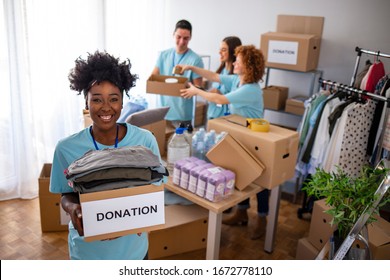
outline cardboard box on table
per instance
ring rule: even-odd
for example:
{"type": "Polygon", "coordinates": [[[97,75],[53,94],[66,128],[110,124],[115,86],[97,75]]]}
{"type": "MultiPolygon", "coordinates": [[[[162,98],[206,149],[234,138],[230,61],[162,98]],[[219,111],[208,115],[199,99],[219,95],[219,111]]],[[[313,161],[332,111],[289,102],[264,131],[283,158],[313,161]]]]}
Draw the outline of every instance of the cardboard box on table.
{"type": "Polygon", "coordinates": [[[195,204],[191,205],[169,205],[165,206],[166,222],[162,229],[154,230],[149,232],[149,244],[148,255],[149,259],[156,259],[192,251],[205,248],[207,244],[208,214],[207,210],[195,204]]]}
{"type": "Polygon", "coordinates": [[[42,232],[60,231],[64,231],[68,230],[68,224],[70,220],[70,216],[62,209],[61,204],[61,194],[57,194],[51,193],[49,189],[50,185],[50,179],[52,164],[48,163],[45,163],[42,168],[38,181],[39,185],[39,202],[40,208],[41,228],[42,232]]]}
{"type": "Polygon", "coordinates": [[[139,233],[161,228],[165,222],[164,195],[163,185],[159,186],[151,185],[142,186],[95,192],[79,194],[83,217],[83,223],[85,240],[90,241],[101,240],[109,238],[113,238],[130,234],[139,233]]]}
{"type": "MultiPolygon", "coordinates": [[[[229,133],[233,138],[237,140],[259,161],[263,164],[265,168],[261,175],[252,182],[264,188],[271,189],[291,178],[295,176],[295,166],[297,158],[298,146],[298,132],[272,125],[271,124],[269,132],[259,132],[253,131],[246,127],[246,118],[236,115],[230,115],[208,121],[208,130],[214,129],[218,133],[224,131],[229,133]]],[[[227,159],[238,167],[245,168],[241,162],[232,156],[227,159]]],[[[229,154],[230,150],[225,152],[229,154]]]]}
{"type": "Polygon", "coordinates": [[[265,168],[263,164],[253,155],[246,149],[244,145],[234,138],[228,133],[224,138],[211,148],[206,155],[209,160],[214,164],[234,172],[236,176],[235,181],[235,187],[240,190],[244,189],[257,178],[262,174],[265,168]]]}
{"type": "Polygon", "coordinates": [[[323,17],[285,15],[279,15],[277,21],[277,28],[276,32],[270,32],[262,34],[260,46],[266,59],[266,66],[271,67],[306,72],[317,68],[320,51],[321,39],[324,21],[323,17]]]}
{"type": "Polygon", "coordinates": [[[263,89],[263,94],[264,108],[275,110],[281,110],[285,108],[286,101],[288,97],[288,87],[276,86],[271,85],[264,88],[263,89]]]}
{"type": "Polygon", "coordinates": [[[152,75],[148,78],[147,83],[146,92],[149,93],[164,95],[180,97],[180,90],[186,88],[188,79],[184,77],[174,76],[156,75],[152,75]],[[177,79],[177,83],[170,83],[164,82],[168,79],[177,79]]]}

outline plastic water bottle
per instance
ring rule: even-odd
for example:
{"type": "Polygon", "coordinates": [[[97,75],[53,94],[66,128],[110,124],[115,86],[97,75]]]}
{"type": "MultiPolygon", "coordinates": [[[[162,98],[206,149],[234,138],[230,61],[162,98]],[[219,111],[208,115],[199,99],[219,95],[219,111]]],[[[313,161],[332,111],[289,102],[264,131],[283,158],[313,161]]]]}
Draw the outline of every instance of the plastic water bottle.
{"type": "Polygon", "coordinates": [[[186,158],[190,156],[190,146],[185,137],[183,133],[184,132],[184,128],[178,128],[177,127],[175,133],[171,139],[168,144],[167,163],[167,168],[169,172],[172,176],[173,173],[174,167],[175,162],[182,159],[186,158]]]}

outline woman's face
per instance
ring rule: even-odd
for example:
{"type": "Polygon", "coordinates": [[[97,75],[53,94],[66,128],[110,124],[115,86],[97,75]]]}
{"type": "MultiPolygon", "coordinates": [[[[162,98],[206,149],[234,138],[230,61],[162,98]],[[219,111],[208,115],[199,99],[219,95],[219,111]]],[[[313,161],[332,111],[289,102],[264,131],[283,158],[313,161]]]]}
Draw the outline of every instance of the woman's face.
{"type": "Polygon", "coordinates": [[[220,55],[220,61],[223,63],[225,63],[229,61],[229,48],[225,41],[221,42],[219,53],[220,55]]]}
{"type": "Polygon", "coordinates": [[[87,99],[87,103],[89,110],[90,115],[93,122],[93,125],[97,127],[102,130],[108,130],[116,126],[116,122],[120,116],[122,108],[123,102],[123,97],[121,92],[118,87],[111,83],[112,82],[104,81],[100,83],[95,83],[90,89],[88,93],[87,99]]]}
{"type": "Polygon", "coordinates": [[[240,54],[236,57],[236,61],[233,63],[234,65],[233,73],[239,75],[240,75],[244,74],[245,68],[245,66],[243,64],[241,55],[240,54]]]}

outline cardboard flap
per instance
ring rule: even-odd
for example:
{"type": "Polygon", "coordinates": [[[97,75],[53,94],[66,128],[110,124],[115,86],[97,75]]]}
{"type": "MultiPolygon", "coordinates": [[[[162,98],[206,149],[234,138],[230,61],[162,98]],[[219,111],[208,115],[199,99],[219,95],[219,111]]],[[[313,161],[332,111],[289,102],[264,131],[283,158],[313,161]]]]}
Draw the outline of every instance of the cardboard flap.
{"type": "Polygon", "coordinates": [[[324,17],[312,16],[308,16],[286,15],[278,15],[277,20],[277,32],[291,33],[306,34],[313,34],[321,37],[323,32],[324,17]]]}
{"type": "Polygon", "coordinates": [[[390,223],[378,216],[376,216],[377,221],[367,226],[368,230],[369,241],[377,247],[382,246],[386,244],[390,244],[390,223]]]}

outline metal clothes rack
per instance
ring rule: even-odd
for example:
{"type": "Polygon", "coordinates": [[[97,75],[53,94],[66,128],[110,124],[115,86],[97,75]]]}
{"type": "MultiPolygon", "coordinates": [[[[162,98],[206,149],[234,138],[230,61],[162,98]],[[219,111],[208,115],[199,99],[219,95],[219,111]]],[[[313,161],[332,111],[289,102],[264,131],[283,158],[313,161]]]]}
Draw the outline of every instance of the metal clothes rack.
{"type": "Polygon", "coordinates": [[[363,53],[371,55],[378,57],[381,57],[390,58],[390,55],[388,54],[383,53],[379,51],[375,51],[367,50],[357,47],[355,49],[356,53],[357,51],[357,56],[355,64],[354,70],[351,81],[350,86],[354,86],[353,85],[355,81],[358,70],[361,57],[362,52],[363,53]]]}

